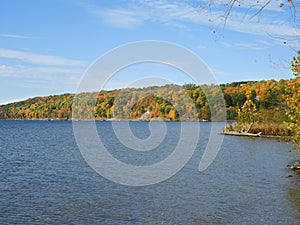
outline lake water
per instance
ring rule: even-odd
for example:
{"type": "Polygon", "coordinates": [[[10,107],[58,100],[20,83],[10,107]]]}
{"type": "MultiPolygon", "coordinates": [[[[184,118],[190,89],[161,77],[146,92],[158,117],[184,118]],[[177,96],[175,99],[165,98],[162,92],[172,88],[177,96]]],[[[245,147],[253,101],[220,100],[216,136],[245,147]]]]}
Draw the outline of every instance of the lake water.
{"type": "MultiPolygon", "coordinates": [[[[207,142],[211,123],[201,123],[200,140],[196,149],[191,159],[180,172],[163,182],[149,186],[135,187],[121,185],[110,181],[97,174],[84,160],[76,144],[73,133],[72,123],[68,121],[0,121],[0,224],[43,224],[47,223],[56,224],[239,224],[300,224],[300,177],[295,176],[286,166],[294,160],[296,155],[291,144],[270,139],[237,137],[225,136],[222,146],[215,160],[208,169],[202,172],[198,172],[198,166],[207,142]],[[294,176],[286,179],[289,174],[294,176]]],[[[98,132],[114,156],[128,163],[139,165],[158,162],[171,153],[180,131],[180,123],[167,123],[168,132],[163,145],[153,151],[145,152],[128,151],[115,137],[110,122],[97,122],[98,132]]],[[[141,138],[145,138],[149,135],[148,122],[130,122],[132,132],[141,138]]],[[[225,124],[219,123],[220,131],[225,124]]]]}

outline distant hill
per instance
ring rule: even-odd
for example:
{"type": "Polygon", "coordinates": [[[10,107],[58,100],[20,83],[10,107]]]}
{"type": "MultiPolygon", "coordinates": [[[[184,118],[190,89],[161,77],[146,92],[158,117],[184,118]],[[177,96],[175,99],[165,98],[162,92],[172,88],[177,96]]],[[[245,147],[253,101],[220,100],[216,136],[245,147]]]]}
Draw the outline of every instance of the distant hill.
{"type": "MultiPolygon", "coordinates": [[[[84,98],[86,105],[78,105],[72,109],[75,94],[66,94],[50,96],[32,98],[22,101],[0,106],[0,119],[8,119],[12,120],[17,119],[24,120],[41,119],[68,120],[72,118],[72,110],[75,110],[78,119],[86,118],[86,112],[93,112],[87,117],[92,118],[94,114],[96,119],[102,120],[129,119],[135,120],[141,118],[146,113],[148,119],[159,119],[174,121],[179,120],[179,113],[181,120],[190,120],[189,113],[194,110],[197,114],[196,117],[200,120],[210,120],[212,115],[221,107],[220,102],[216,99],[219,87],[212,85],[204,85],[198,86],[194,84],[186,84],[182,86],[169,84],[164,86],[157,86],[142,88],[121,89],[110,91],[102,91],[98,93],[81,93],[78,98],[84,98]],[[193,104],[188,105],[186,101],[187,95],[193,104]],[[210,96],[210,106],[208,100],[206,94],[210,96]],[[97,100],[93,105],[93,99],[97,100]],[[186,109],[180,109],[181,106],[186,109]]],[[[258,120],[265,120],[277,122],[281,122],[287,120],[284,109],[286,104],[284,98],[286,94],[286,88],[291,80],[281,80],[279,81],[271,80],[256,82],[236,82],[220,85],[225,102],[228,120],[235,120],[237,116],[237,110],[244,104],[247,99],[251,99],[255,104],[258,110],[257,115],[258,120]]]]}

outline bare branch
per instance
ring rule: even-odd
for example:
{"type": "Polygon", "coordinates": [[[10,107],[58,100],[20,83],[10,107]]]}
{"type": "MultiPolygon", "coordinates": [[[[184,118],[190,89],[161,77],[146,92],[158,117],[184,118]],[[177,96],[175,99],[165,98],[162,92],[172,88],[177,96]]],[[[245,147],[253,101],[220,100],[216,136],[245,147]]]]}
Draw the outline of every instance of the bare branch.
{"type": "Polygon", "coordinates": [[[296,17],[296,8],[294,4],[294,1],[292,0],[288,1],[290,2],[292,7],[290,7],[291,11],[292,16],[293,14],[294,21],[295,23],[296,17]]]}
{"type": "Polygon", "coordinates": [[[272,35],[269,33],[267,33],[267,35],[274,39],[282,40],[287,41],[299,41],[300,40],[300,36],[293,38],[289,38],[276,36],[272,35]]]}
{"type": "Polygon", "coordinates": [[[228,18],[233,7],[237,0],[231,0],[227,3],[228,5],[227,10],[225,12],[224,17],[223,15],[224,19],[223,31],[223,33],[226,26],[228,18]]]}
{"type": "Polygon", "coordinates": [[[253,16],[252,15],[250,19],[252,19],[262,12],[265,7],[270,4],[271,0],[269,0],[257,11],[259,12],[256,12],[253,16]]]}
{"type": "MultiPolygon", "coordinates": [[[[246,4],[250,3],[250,7],[246,8],[242,6],[243,2],[242,0],[227,0],[222,3],[223,9],[220,9],[223,11],[222,15],[217,18],[220,20],[220,24],[222,31],[221,33],[224,34],[225,29],[227,25],[230,21],[229,19],[232,13],[238,10],[236,7],[241,7],[240,13],[241,12],[246,14],[243,17],[240,22],[243,23],[247,19],[251,20],[256,17],[258,17],[258,23],[262,12],[269,9],[267,7],[274,3],[274,4],[278,4],[278,9],[285,7],[286,10],[279,11],[282,15],[282,16],[286,16],[286,13],[290,14],[291,18],[289,18],[289,22],[294,24],[297,33],[300,28],[300,24],[297,18],[297,11],[300,7],[300,0],[285,0],[287,1],[279,0],[252,0],[247,2],[246,4]]],[[[208,12],[212,15],[214,5],[219,6],[221,1],[213,0],[206,0],[205,2],[208,12]]],[[[300,41],[300,36],[295,36],[292,38],[288,38],[290,37],[285,38],[284,44],[288,41],[300,41]]],[[[278,39],[284,39],[280,37],[272,37],[278,39]]],[[[274,8],[270,8],[271,11],[274,11],[274,8]]],[[[273,35],[267,34],[271,37],[273,35]]],[[[209,20],[213,22],[215,21],[209,20]]]]}

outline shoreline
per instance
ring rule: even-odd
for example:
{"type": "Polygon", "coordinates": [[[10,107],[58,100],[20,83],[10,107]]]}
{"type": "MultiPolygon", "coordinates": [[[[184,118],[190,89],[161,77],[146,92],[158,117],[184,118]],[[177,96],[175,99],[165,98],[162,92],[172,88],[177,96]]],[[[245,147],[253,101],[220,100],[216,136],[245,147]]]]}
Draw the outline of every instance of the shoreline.
{"type": "Polygon", "coordinates": [[[0,119],[0,121],[96,121],[119,122],[127,121],[134,122],[199,122],[203,123],[210,122],[229,122],[227,121],[211,121],[193,120],[172,120],[154,119],[148,119],[150,120],[142,119],[0,119]]]}
{"type": "MultiPolygon", "coordinates": [[[[70,121],[70,122],[74,121],[93,122],[91,121],[100,122],[194,122],[205,123],[216,122],[231,123],[236,121],[231,120],[223,121],[206,121],[200,120],[196,121],[190,120],[182,120],[174,121],[170,120],[154,119],[147,120],[135,119],[115,119],[117,118],[111,119],[89,119],[85,120],[81,119],[61,119],[55,118],[57,119],[0,119],[0,121],[70,121]]],[[[221,135],[230,136],[248,137],[251,138],[263,138],[278,139],[289,142],[292,141],[292,136],[285,136],[267,135],[259,133],[248,133],[236,131],[227,131],[225,130],[226,126],[223,131],[220,133],[221,135]]]]}
{"type": "Polygon", "coordinates": [[[289,142],[292,141],[292,136],[282,136],[268,135],[264,135],[259,133],[255,134],[251,133],[243,133],[232,131],[224,131],[220,134],[227,136],[237,136],[241,137],[258,138],[264,138],[277,139],[281,139],[281,140],[289,142]]]}

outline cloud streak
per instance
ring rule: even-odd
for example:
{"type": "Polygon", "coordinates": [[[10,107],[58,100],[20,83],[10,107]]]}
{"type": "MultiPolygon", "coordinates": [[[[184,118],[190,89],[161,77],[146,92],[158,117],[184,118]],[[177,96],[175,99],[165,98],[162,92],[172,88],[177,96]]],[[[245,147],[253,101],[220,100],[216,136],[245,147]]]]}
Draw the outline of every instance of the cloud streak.
{"type": "Polygon", "coordinates": [[[87,62],[79,60],[77,60],[69,59],[57,56],[45,55],[38,54],[20,51],[10,50],[12,49],[6,49],[0,48],[0,58],[16,59],[24,62],[29,63],[41,65],[56,66],[86,66],[87,62]]]}
{"type": "Polygon", "coordinates": [[[104,25],[111,27],[124,28],[133,28],[143,23],[147,18],[147,13],[141,11],[140,12],[138,7],[134,7],[127,10],[128,9],[122,8],[102,8],[96,5],[88,3],[81,4],[81,6],[90,14],[100,19],[104,25]]]}
{"type": "Polygon", "coordinates": [[[71,69],[67,68],[47,67],[29,67],[23,66],[17,65],[19,66],[14,66],[0,65],[0,77],[8,77],[29,78],[37,78],[41,79],[50,80],[54,79],[54,77],[69,76],[73,77],[75,76],[79,78],[83,71],[79,69],[75,69],[71,68],[71,69]]]}
{"type": "MultiPolygon", "coordinates": [[[[289,5],[291,6],[291,4],[288,4],[285,7],[284,4],[281,8],[280,4],[283,2],[279,1],[274,1],[264,0],[260,1],[254,0],[245,0],[241,1],[236,1],[233,6],[233,10],[236,9],[244,9],[248,11],[255,12],[259,11],[263,6],[265,10],[277,12],[283,12],[287,7],[289,10],[289,5]]],[[[212,8],[217,7],[221,7],[223,8],[229,5],[230,0],[214,0],[212,1],[206,1],[205,0],[204,5],[208,6],[208,5],[212,8]]]]}
{"type": "Polygon", "coordinates": [[[269,42],[261,40],[254,40],[251,42],[230,42],[232,43],[226,42],[220,42],[221,45],[226,48],[236,48],[244,50],[264,50],[268,48],[272,47],[275,42],[269,42]]]}
{"type": "Polygon", "coordinates": [[[0,34],[0,38],[8,38],[23,39],[32,39],[33,37],[21,35],[13,34],[0,34]]]}
{"type": "Polygon", "coordinates": [[[128,10],[120,9],[114,9],[110,10],[106,10],[102,12],[102,17],[103,21],[106,25],[115,27],[126,28],[135,27],[141,24],[146,18],[141,14],[137,14],[136,12],[128,10]]]}
{"type": "Polygon", "coordinates": [[[147,21],[158,21],[164,24],[183,28],[188,22],[196,25],[215,26],[222,26],[226,24],[226,29],[230,29],[237,32],[249,34],[262,35],[266,35],[267,34],[293,37],[300,35],[300,30],[296,25],[292,23],[293,19],[288,20],[283,17],[289,13],[287,9],[285,10],[278,5],[276,1],[269,4],[264,10],[268,11],[268,13],[263,13],[263,16],[252,17],[259,9],[259,5],[254,6],[256,1],[251,0],[241,1],[241,6],[237,6],[232,9],[229,17],[225,21],[224,14],[227,7],[223,5],[229,2],[224,0],[214,1],[210,7],[198,5],[194,6],[183,2],[163,0],[153,1],[147,0],[130,2],[132,3],[127,6],[112,8],[100,9],[95,6],[88,8],[101,17],[104,24],[114,27],[131,28],[142,24],[147,21]]]}

